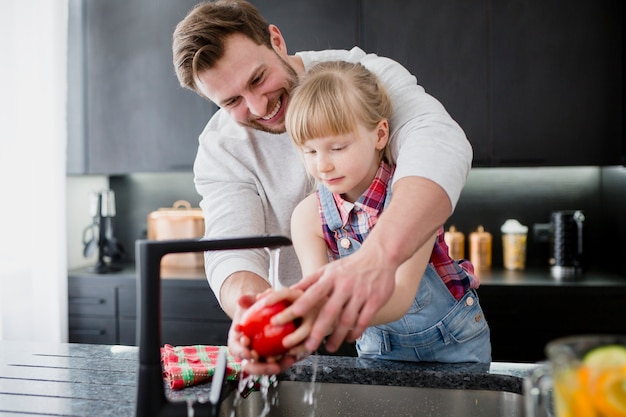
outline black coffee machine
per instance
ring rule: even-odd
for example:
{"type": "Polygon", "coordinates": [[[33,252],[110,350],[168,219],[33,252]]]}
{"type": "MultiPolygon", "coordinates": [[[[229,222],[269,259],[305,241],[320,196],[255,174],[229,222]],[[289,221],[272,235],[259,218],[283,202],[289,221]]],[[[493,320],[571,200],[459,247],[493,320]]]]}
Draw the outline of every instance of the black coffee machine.
{"type": "Polygon", "coordinates": [[[550,236],[551,246],[550,269],[552,277],[556,279],[572,279],[581,275],[584,268],[584,251],[583,240],[585,216],[581,210],[569,210],[565,211],[556,211],[551,213],[551,232],[550,236]]]}

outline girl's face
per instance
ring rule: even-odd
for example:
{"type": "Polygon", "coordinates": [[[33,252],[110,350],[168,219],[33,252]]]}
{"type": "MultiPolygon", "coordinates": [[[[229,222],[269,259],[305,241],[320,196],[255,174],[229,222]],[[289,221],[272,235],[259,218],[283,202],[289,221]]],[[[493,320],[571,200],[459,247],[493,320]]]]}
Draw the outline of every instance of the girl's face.
{"type": "Polygon", "coordinates": [[[346,134],[317,138],[306,141],[300,149],[303,153],[307,171],[319,182],[324,184],[331,192],[343,195],[344,199],[354,202],[366,191],[376,174],[379,164],[381,152],[387,143],[389,132],[388,121],[382,120],[373,130],[369,130],[359,124],[357,131],[346,134]]]}

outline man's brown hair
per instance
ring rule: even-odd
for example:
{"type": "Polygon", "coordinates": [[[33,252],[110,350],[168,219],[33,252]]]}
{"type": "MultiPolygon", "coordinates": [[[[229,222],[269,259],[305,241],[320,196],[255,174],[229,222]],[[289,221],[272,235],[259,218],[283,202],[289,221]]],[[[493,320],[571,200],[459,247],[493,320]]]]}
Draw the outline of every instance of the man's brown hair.
{"type": "Polygon", "coordinates": [[[271,44],[268,24],[255,7],[245,0],[218,0],[207,2],[202,2],[195,6],[182,21],[178,23],[173,34],[173,63],[180,85],[201,95],[196,86],[195,80],[198,73],[212,68],[224,54],[224,41],[230,35],[238,33],[243,34],[259,45],[264,45],[271,49],[271,44]]]}

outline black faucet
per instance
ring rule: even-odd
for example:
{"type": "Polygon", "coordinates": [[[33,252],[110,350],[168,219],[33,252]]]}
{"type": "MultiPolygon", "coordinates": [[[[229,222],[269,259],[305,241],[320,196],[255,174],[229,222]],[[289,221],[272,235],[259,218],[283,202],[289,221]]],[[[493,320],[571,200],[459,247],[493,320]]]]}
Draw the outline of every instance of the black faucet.
{"type": "MultiPolygon", "coordinates": [[[[136,409],[136,417],[164,417],[187,416],[188,406],[183,402],[170,402],[166,396],[162,373],[160,348],[162,344],[161,327],[161,276],[160,265],[162,257],[170,253],[196,252],[260,248],[272,248],[291,245],[291,240],[282,236],[260,236],[214,240],[168,240],[160,241],[140,240],[136,241],[136,265],[138,277],[137,328],[139,352],[139,362],[136,409]]],[[[194,413],[198,416],[218,416],[219,404],[199,403],[194,405],[194,413]]]]}

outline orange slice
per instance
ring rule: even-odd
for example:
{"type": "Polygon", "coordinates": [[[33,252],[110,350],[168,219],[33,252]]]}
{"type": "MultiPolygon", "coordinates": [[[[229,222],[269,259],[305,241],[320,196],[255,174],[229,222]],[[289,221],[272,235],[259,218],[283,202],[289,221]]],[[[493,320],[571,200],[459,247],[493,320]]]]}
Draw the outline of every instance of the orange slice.
{"type": "Polygon", "coordinates": [[[556,375],[554,381],[554,398],[555,406],[559,416],[564,417],[599,417],[588,389],[589,388],[591,375],[589,369],[585,367],[575,369],[571,369],[565,370],[556,375]]]}
{"type": "Polygon", "coordinates": [[[589,392],[589,388],[593,376],[589,368],[582,366],[577,370],[577,389],[572,395],[570,402],[572,415],[574,417],[596,417],[598,416],[591,393],[589,392]]]}
{"type": "Polygon", "coordinates": [[[626,417],[626,365],[610,369],[605,369],[600,372],[595,380],[595,385],[593,391],[593,400],[598,410],[602,411],[602,415],[608,417],[626,417]]]}

